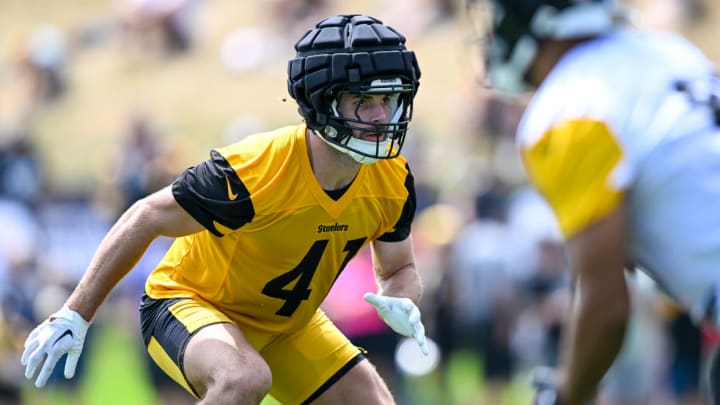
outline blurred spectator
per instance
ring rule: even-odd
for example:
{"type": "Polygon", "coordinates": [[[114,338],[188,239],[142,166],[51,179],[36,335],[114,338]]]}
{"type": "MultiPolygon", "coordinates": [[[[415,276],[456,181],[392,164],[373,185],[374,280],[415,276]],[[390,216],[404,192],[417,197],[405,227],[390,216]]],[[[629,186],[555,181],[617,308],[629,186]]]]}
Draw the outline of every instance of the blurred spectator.
{"type": "Polygon", "coordinates": [[[537,253],[536,269],[527,279],[523,280],[523,295],[528,298],[528,303],[532,310],[538,317],[542,331],[541,351],[541,361],[543,365],[553,366],[557,365],[563,323],[566,314],[567,302],[569,298],[568,284],[566,278],[566,272],[567,266],[564,248],[560,241],[552,239],[541,239],[536,243],[537,253]]]}
{"type": "Polygon", "coordinates": [[[0,197],[13,199],[29,206],[34,206],[40,202],[44,185],[44,177],[42,173],[41,163],[32,144],[29,139],[29,135],[21,130],[7,134],[0,134],[0,197]]]}
{"type": "MultiPolygon", "coordinates": [[[[563,273],[567,267],[564,249],[560,239],[557,224],[548,205],[540,195],[525,185],[521,185],[509,192],[507,207],[507,222],[512,231],[512,238],[507,242],[509,251],[508,271],[518,293],[511,298],[519,308],[510,338],[510,347],[516,359],[516,371],[522,372],[532,365],[541,364],[552,364],[556,361],[559,341],[561,337],[563,318],[568,297],[563,273]]],[[[498,142],[504,145],[506,141],[498,142]]]]}
{"type": "Polygon", "coordinates": [[[445,350],[452,352],[462,349],[468,349],[483,360],[484,379],[488,385],[488,395],[482,403],[497,403],[500,388],[510,381],[514,372],[514,359],[509,344],[509,337],[514,321],[517,304],[513,282],[508,271],[508,262],[511,258],[509,247],[512,240],[511,231],[506,219],[506,191],[496,183],[479,194],[475,201],[475,217],[458,234],[449,250],[449,265],[443,285],[450,290],[443,296],[449,308],[442,310],[442,323],[449,329],[443,332],[445,350]]]}
{"type": "MultiPolygon", "coordinates": [[[[55,285],[67,290],[78,282],[101,240],[110,227],[110,219],[102,216],[97,210],[93,209],[90,196],[82,193],[57,196],[45,201],[38,211],[37,218],[43,230],[43,249],[37,256],[39,269],[43,278],[42,285],[55,285]]],[[[56,303],[48,302],[42,304],[43,310],[37,312],[38,319],[43,319],[56,310],[56,303]]],[[[62,302],[67,297],[62,297],[62,302]]]]}
{"type": "Polygon", "coordinates": [[[525,100],[517,99],[510,99],[489,91],[480,90],[477,94],[475,111],[478,113],[467,116],[469,126],[490,139],[492,145],[500,138],[512,139],[525,106],[525,100]]]}
{"type": "Polygon", "coordinates": [[[177,150],[174,144],[164,142],[164,134],[158,127],[153,117],[149,111],[138,108],[132,112],[126,124],[122,138],[124,143],[121,152],[117,155],[118,160],[109,171],[117,173],[111,184],[103,184],[103,190],[96,195],[100,200],[100,204],[111,211],[113,218],[118,216],[137,200],[160,189],[173,181],[179,174],[184,167],[182,159],[176,155],[177,150]]]}
{"type": "Polygon", "coordinates": [[[144,50],[164,55],[173,55],[187,52],[192,48],[195,31],[195,19],[200,0],[123,0],[120,6],[120,15],[121,23],[135,45],[139,45],[144,50]]]}
{"type": "Polygon", "coordinates": [[[48,102],[53,101],[64,95],[67,89],[67,81],[65,70],[69,57],[70,48],[66,34],[57,27],[48,25],[40,27],[34,30],[26,48],[20,53],[20,63],[29,77],[32,96],[36,103],[48,102]]]}
{"type": "Polygon", "coordinates": [[[513,189],[508,195],[507,221],[514,231],[511,249],[513,255],[517,258],[510,265],[513,278],[520,281],[527,280],[533,276],[537,270],[537,265],[541,251],[539,245],[540,241],[561,241],[557,223],[547,202],[536,191],[524,185],[513,189]]]}
{"type": "Polygon", "coordinates": [[[119,186],[124,193],[127,201],[125,209],[134,202],[148,194],[148,184],[152,163],[159,153],[159,133],[148,111],[138,109],[131,114],[125,129],[124,140],[125,144],[119,157],[120,161],[117,169],[119,186]]]}

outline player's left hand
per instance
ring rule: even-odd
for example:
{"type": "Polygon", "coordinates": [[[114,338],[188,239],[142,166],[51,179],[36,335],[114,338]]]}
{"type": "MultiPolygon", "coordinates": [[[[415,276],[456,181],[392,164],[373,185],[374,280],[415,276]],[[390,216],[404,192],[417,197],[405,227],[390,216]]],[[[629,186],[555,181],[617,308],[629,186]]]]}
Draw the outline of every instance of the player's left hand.
{"type": "Polygon", "coordinates": [[[422,323],[420,311],[418,307],[408,298],[403,298],[383,296],[369,292],[364,295],[364,299],[375,307],[378,313],[389,327],[397,333],[409,337],[413,337],[418,344],[423,354],[428,355],[429,350],[425,334],[425,329],[422,323]]]}

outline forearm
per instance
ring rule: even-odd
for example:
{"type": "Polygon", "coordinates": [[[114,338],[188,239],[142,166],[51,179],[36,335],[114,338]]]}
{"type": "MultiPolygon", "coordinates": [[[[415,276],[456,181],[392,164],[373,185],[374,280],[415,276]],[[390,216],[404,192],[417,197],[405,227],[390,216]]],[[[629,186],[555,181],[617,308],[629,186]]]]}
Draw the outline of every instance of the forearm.
{"type": "Polygon", "coordinates": [[[418,306],[422,297],[423,289],[422,284],[418,273],[414,265],[406,265],[390,275],[386,277],[378,277],[379,288],[378,293],[386,296],[410,298],[418,306]]]}
{"type": "Polygon", "coordinates": [[[580,287],[576,292],[567,329],[566,341],[561,360],[561,380],[558,390],[564,404],[584,404],[595,392],[599,383],[612,364],[622,346],[629,310],[629,298],[626,288],[616,290],[611,296],[580,287]]]}
{"type": "Polygon", "coordinates": [[[90,320],[94,317],[95,313],[112,289],[134,266],[142,256],[156,235],[149,229],[142,224],[148,224],[144,219],[145,212],[137,203],[123,214],[102,241],[81,280],[67,301],[68,307],[77,312],[86,320],[90,320]]]}

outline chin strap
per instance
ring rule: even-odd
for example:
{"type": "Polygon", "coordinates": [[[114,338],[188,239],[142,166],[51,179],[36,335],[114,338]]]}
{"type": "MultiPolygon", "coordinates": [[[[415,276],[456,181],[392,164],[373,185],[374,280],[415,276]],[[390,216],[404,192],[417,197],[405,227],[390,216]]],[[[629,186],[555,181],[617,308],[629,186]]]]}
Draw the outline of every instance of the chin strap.
{"type": "MultiPolygon", "coordinates": [[[[368,156],[355,152],[352,150],[341,146],[328,140],[321,134],[317,130],[312,130],[315,134],[327,144],[336,150],[343,153],[348,155],[353,158],[356,162],[363,164],[371,164],[376,163],[379,159],[368,156]]],[[[348,143],[354,142],[361,142],[370,144],[370,142],[362,141],[351,137],[348,143]]]]}

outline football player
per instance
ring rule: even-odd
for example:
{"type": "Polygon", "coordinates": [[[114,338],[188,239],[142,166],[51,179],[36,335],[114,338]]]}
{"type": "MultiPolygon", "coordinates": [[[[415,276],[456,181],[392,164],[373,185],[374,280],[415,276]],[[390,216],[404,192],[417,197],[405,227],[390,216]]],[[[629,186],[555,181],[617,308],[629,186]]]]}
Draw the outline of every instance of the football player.
{"type": "Polygon", "coordinates": [[[631,26],[627,11],[611,0],[489,0],[487,18],[486,76],[491,87],[508,94],[533,93],[515,136],[531,183],[542,193],[553,210],[566,241],[571,268],[573,295],[559,367],[551,378],[538,376],[536,404],[584,404],[592,395],[620,349],[631,305],[624,270],[630,266],[644,271],[699,322],[709,319],[718,324],[717,293],[720,286],[720,82],[713,64],[690,42],[673,33],[643,32],[631,26]]]}
{"type": "Polygon", "coordinates": [[[134,265],[152,240],[161,235],[177,238],[161,262],[148,277],[140,308],[142,334],[150,356],[165,372],[203,404],[258,404],[267,393],[284,404],[393,404],[392,395],[371,363],[332,323],[318,307],[345,266],[364,245],[371,244],[379,291],[364,296],[394,331],[415,339],[424,353],[428,350],[418,305],[423,289],[416,267],[410,230],[416,204],[412,172],[400,154],[412,115],[413,101],[419,86],[420,71],[414,52],[406,48],[404,36],[370,15],[338,15],[320,21],[295,43],[296,55],[288,64],[287,90],[297,103],[304,123],[250,136],[237,143],[210,151],[210,158],[186,170],[173,184],[135,203],[116,223],[101,244],[88,269],[63,307],[29,334],[22,360],[28,377],[42,387],[61,355],[69,354],[64,376],[71,378],[91,319],[112,288],[134,265]]]}

